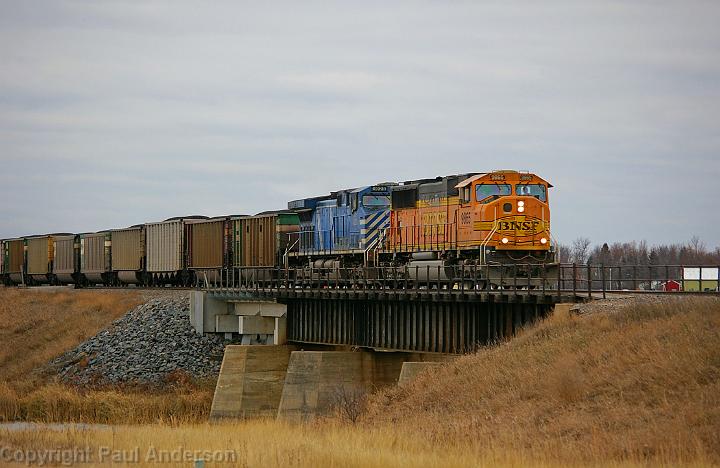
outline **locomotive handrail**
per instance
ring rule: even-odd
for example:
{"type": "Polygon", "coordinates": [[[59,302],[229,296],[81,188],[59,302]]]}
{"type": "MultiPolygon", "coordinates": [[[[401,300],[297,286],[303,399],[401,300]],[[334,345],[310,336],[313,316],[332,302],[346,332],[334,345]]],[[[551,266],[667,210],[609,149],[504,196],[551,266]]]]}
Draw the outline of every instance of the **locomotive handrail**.
{"type": "Polygon", "coordinates": [[[485,248],[494,234],[497,232],[497,207],[495,207],[494,212],[493,228],[488,235],[481,244],[481,261],[485,264],[485,248]]]}

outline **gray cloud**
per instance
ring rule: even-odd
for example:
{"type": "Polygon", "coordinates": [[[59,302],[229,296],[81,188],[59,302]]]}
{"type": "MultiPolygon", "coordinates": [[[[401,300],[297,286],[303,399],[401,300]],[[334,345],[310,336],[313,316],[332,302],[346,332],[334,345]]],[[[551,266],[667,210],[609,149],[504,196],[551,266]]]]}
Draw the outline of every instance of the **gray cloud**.
{"type": "Polygon", "coordinates": [[[697,233],[710,245],[720,245],[720,223],[716,216],[720,107],[720,35],[717,31],[720,7],[716,2],[393,2],[319,2],[256,4],[236,2],[101,2],[0,2],[0,184],[0,238],[52,231],[89,231],[192,213],[208,214],[249,213],[283,207],[287,200],[385,180],[402,180],[460,172],[510,168],[533,170],[554,184],[552,203],[555,236],[563,242],[584,234],[595,241],[645,239],[651,242],[683,241],[697,233]]]}

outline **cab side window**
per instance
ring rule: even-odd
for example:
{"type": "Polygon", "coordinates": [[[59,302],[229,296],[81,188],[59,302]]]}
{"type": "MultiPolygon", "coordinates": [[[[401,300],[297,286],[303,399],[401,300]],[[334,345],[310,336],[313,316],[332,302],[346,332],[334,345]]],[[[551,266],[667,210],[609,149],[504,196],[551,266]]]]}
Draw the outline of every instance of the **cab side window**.
{"type": "Polygon", "coordinates": [[[461,195],[461,203],[465,204],[470,203],[471,190],[471,186],[464,186],[461,195]]]}

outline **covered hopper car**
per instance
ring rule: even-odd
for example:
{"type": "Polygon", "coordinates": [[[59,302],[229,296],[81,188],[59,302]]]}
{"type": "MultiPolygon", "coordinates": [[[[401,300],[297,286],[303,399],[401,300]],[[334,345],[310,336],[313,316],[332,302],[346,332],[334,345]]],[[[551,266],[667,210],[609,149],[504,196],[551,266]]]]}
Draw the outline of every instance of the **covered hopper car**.
{"type": "Polygon", "coordinates": [[[79,274],[78,281],[82,281],[86,284],[92,284],[113,285],[117,284],[117,279],[111,270],[111,241],[112,235],[110,231],[102,231],[100,232],[83,234],[79,236],[79,249],[78,256],[79,274]]]}
{"type": "Polygon", "coordinates": [[[55,236],[54,241],[54,250],[53,273],[55,281],[59,284],[73,284],[78,281],[80,248],[79,235],[71,234],[63,236],[55,236]]]}
{"type": "Polygon", "coordinates": [[[146,280],[145,269],[146,256],[145,253],[145,225],[136,225],[129,228],[110,230],[110,271],[112,276],[118,283],[123,285],[134,284],[144,284],[146,280]]]}
{"type": "MultiPolygon", "coordinates": [[[[54,249],[55,235],[40,236],[32,237],[26,239],[26,276],[25,281],[29,284],[55,284],[57,280],[55,276],[53,268],[54,260],[54,249]]],[[[62,235],[63,238],[68,235],[62,235]]]]}
{"type": "Polygon", "coordinates": [[[8,239],[3,242],[4,255],[3,270],[3,276],[4,282],[8,285],[20,284],[25,282],[25,239],[19,238],[17,239],[8,239]]]}

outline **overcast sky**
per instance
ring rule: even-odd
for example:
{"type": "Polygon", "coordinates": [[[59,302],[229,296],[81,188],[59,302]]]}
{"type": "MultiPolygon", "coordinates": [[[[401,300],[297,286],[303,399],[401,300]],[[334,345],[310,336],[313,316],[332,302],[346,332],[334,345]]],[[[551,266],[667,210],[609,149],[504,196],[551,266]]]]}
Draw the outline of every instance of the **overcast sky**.
{"type": "Polygon", "coordinates": [[[531,170],[551,182],[552,231],[562,243],[584,235],[595,243],[646,239],[652,243],[686,242],[695,233],[713,248],[720,243],[720,1],[679,1],[595,2],[267,2],[25,1],[0,1],[0,238],[41,233],[93,231],[188,214],[248,214],[285,207],[289,200],[372,183],[496,169],[531,170]]]}

